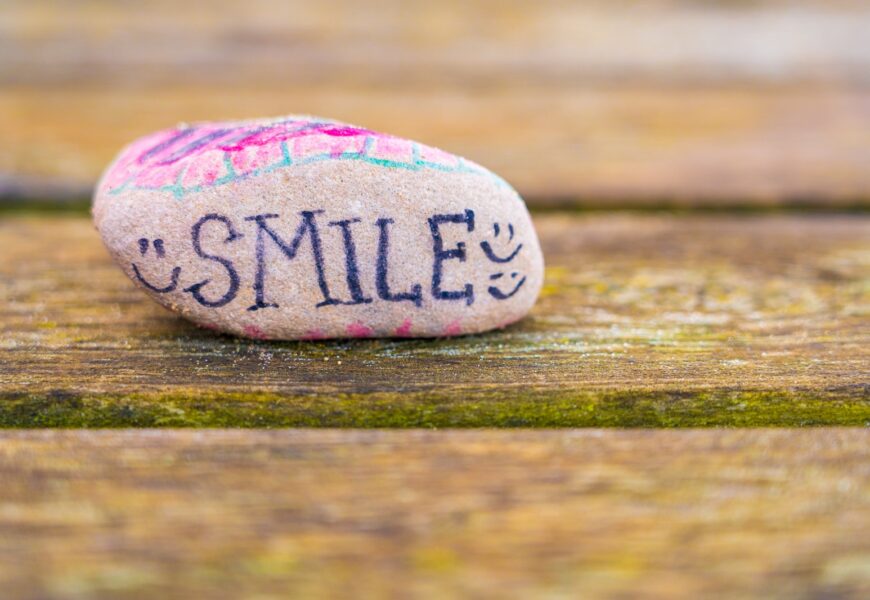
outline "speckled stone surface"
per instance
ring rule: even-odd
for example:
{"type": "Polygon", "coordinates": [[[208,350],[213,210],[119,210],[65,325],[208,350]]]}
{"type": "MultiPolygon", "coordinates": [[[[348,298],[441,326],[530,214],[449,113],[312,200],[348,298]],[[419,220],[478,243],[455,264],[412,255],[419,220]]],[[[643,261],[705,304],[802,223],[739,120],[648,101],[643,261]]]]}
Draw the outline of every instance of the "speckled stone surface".
{"type": "Polygon", "coordinates": [[[543,281],[543,258],[534,228],[522,199],[506,182],[486,169],[457,156],[407,140],[324,119],[294,116],[271,120],[183,125],[144,137],[126,147],[104,175],[94,196],[93,221],[114,259],[137,284],[160,303],[203,326],[257,339],[312,339],[354,337],[425,337],[459,335],[503,327],[522,318],[535,302],[543,281]]]}

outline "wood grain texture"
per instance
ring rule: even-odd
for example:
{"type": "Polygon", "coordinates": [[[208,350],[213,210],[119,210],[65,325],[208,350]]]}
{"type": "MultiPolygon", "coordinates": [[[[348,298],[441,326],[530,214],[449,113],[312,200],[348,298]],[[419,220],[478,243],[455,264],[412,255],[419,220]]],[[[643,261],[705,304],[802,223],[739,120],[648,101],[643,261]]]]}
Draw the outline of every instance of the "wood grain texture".
{"type": "Polygon", "coordinates": [[[189,0],[183,6],[171,0],[150,0],[147,5],[101,0],[70,2],[51,0],[5,0],[0,23],[0,79],[14,83],[53,85],[62,82],[107,82],[125,85],[147,82],[213,82],[249,86],[278,80],[298,84],[368,81],[380,85],[450,84],[463,86],[518,81],[527,84],[582,84],[618,81],[755,83],[807,81],[855,84],[869,84],[870,44],[866,31],[870,10],[862,0],[746,0],[619,2],[604,0],[444,0],[434,3],[423,0],[377,0],[363,5],[353,0],[189,0]]]}
{"type": "Polygon", "coordinates": [[[266,343],[225,337],[195,327],[150,302],[111,262],[86,218],[5,218],[0,221],[0,291],[5,299],[0,316],[0,425],[29,427],[48,426],[641,426],[870,424],[870,396],[867,391],[870,356],[870,218],[854,215],[707,217],[554,214],[535,216],[547,263],[545,289],[530,318],[503,331],[454,339],[266,343]]]}
{"type": "Polygon", "coordinates": [[[870,198],[870,35],[870,7],[859,1],[648,2],[453,0],[436,3],[383,0],[374,6],[349,0],[313,2],[272,0],[158,1],[142,5],[98,0],[72,3],[24,0],[8,0],[0,18],[0,198],[52,201],[60,197],[86,198],[98,176],[119,149],[135,137],[185,121],[307,113],[337,118],[421,141],[467,157],[500,173],[536,206],[867,206],[870,198]]]}
{"type": "Polygon", "coordinates": [[[141,135],[187,121],[301,113],[320,114],[418,140],[470,158],[507,178],[533,206],[623,207],[628,206],[797,206],[868,207],[870,188],[870,91],[798,87],[768,89],[611,87],[607,88],[548,88],[513,85],[491,89],[436,89],[417,91],[385,88],[320,86],[288,87],[265,85],[255,89],[241,88],[230,94],[218,87],[104,88],[0,89],[0,172],[11,173],[6,184],[0,179],[0,195],[55,199],[67,183],[66,196],[90,197],[90,186],[123,145],[141,135]]]}
{"type": "Polygon", "coordinates": [[[0,579],[6,598],[346,598],[350,592],[357,598],[565,598],[866,598],[870,593],[870,435],[865,429],[727,431],[405,432],[300,431],[262,432],[37,432],[0,434],[0,579]]]}

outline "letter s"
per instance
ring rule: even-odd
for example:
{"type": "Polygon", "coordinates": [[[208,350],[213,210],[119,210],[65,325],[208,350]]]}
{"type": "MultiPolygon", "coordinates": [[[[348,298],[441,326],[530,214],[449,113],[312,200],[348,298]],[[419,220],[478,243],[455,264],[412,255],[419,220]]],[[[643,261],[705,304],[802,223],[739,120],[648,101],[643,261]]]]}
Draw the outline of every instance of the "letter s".
{"type": "Polygon", "coordinates": [[[204,216],[193,225],[191,231],[191,236],[193,247],[197,255],[201,258],[219,263],[226,269],[229,280],[229,287],[223,296],[216,300],[209,300],[201,294],[201,289],[212,281],[207,279],[187,287],[182,291],[190,293],[197,302],[205,307],[216,308],[226,305],[234,299],[238,291],[239,285],[239,277],[232,262],[225,258],[204,252],[200,243],[201,228],[210,221],[217,221],[225,224],[229,236],[224,241],[225,245],[243,236],[233,228],[232,223],[228,217],[214,213],[210,213],[204,216]]]}

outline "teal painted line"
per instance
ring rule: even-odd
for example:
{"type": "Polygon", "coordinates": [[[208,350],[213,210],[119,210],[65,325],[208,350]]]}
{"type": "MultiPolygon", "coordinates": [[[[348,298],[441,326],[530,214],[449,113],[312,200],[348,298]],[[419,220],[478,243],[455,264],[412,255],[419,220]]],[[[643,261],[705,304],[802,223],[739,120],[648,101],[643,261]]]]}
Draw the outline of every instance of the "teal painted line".
{"type": "Polygon", "coordinates": [[[180,170],[175,182],[165,190],[172,192],[176,199],[181,200],[185,194],[185,191],[182,182],[183,178],[186,173],[188,167],[180,170]]]}
{"type": "Polygon", "coordinates": [[[297,159],[295,164],[300,165],[313,164],[311,163],[320,162],[333,158],[328,152],[323,154],[314,155],[301,159],[297,159]]]}
{"type": "MultiPolygon", "coordinates": [[[[280,168],[296,165],[303,165],[330,160],[355,160],[383,167],[415,171],[430,169],[448,173],[467,173],[485,176],[501,186],[512,189],[510,185],[500,177],[484,169],[473,167],[460,157],[455,166],[446,165],[427,161],[421,158],[419,145],[415,143],[412,147],[412,162],[399,161],[374,157],[369,155],[374,145],[374,137],[368,136],[365,141],[363,149],[359,152],[346,152],[336,156],[329,153],[322,153],[293,161],[286,141],[281,143],[282,159],[268,166],[240,175],[234,170],[230,153],[225,153],[223,159],[227,174],[208,185],[197,185],[185,189],[181,183],[185,170],[181,173],[174,184],[163,186],[133,186],[133,189],[153,191],[169,191],[178,199],[182,199],[185,195],[202,191],[209,187],[216,187],[275,171],[280,168]]],[[[109,195],[116,195],[130,187],[135,178],[133,176],[118,187],[108,191],[109,195]]]]}
{"type": "Polygon", "coordinates": [[[293,163],[289,148],[286,141],[281,141],[282,159],[279,161],[262,169],[262,173],[270,173],[280,168],[291,166],[293,163]]]}
{"type": "Polygon", "coordinates": [[[371,157],[363,157],[361,160],[370,164],[393,168],[398,168],[408,170],[420,170],[416,165],[406,162],[394,161],[387,159],[382,159],[371,157]]]}
{"type": "Polygon", "coordinates": [[[124,191],[131,183],[134,179],[134,177],[131,177],[126,180],[119,186],[108,191],[109,195],[117,195],[124,191]]]}
{"type": "Polygon", "coordinates": [[[222,185],[236,180],[237,176],[236,172],[234,168],[230,154],[225,152],[223,158],[224,165],[227,173],[223,178],[216,179],[213,185],[222,185]]]}
{"type": "Polygon", "coordinates": [[[422,160],[419,163],[420,166],[431,169],[446,172],[453,172],[457,169],[451,166],[422,160]]]}

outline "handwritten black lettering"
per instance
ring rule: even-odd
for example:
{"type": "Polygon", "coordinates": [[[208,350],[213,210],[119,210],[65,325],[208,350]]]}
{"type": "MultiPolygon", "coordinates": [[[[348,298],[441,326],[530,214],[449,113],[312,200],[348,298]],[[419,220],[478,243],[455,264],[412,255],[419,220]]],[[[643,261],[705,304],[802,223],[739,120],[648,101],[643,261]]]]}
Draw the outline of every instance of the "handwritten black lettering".
{"type": "Polygon", "coordinates": [[[363,292],[361,287],[357,262],[356,250],[350,226],[351,224],[361,222],[358,218],[330,222],[329,226],[337,226],[341,228],[342,232],[345,254],[346,278],[349,291],[350,291],[352,300],[344,303],[350,305],[372,303],[372,298],[366,297],[363,292]]]}
{"type": "Polygon", "coordinates": [[[388,281],[388,264],[389,242],[388,225],[394,223],[393,219],[387,218],[379,218],[376,223],[380,230],[379,237],[377,260],[376,283],[379,298],[391,302],[409,301],[419,308],[422,304],[422,286],[419,284],[412,285],[410,292],[396,293],[391,293],[388,281]]]}
{"type": "MultiPolygon", "coordinates": [[[[373,222],[378,234],[376,256],[359,256],[355,236],[362,218],[348,218],[330,221],[324,233],[336,241],[340,231],[344,257],[344,273],[349,300],[333,296],[326,278],[328,271],[317,217],[325,210],[303,210],[298,213],[300,219],[289,241],[281,236],[276,220],[281,217],[274,213],[256,214],[243,218],[257,228],[253,247],[255,266],[252,287],[256,301],[246,310],[253,311],[280,306],[270,299],[268,271],[270,262],[275,260],[267,251],[271,244],[288,260],[297,259],[303,243],[308,240],[316,279],[322,298],[315,307],[369,304],[377,300],[389,302],[408,302],[419,308],[423,305],[423,284],[415,282],[398,283],[390,280],[390,260],[419,260],[422,256],[410,256],[391,245],[391,234],[396,221],[389,217],[380,217],[373,222]],[[364,274],[373,272],[363,268],[374,257],[374,293],[367,294],[364,274]],[[396,291],[390,284],[396,286],[405,291],[396,291]]],[[[474,243],[474,259],[504,269],[517,258],[524,246],[514,239],[515,229],[512,223],[493,223],[491,231],[483,231],[491,240],[470,242],[471,237],[463,235],[475,231],[475,212],[468,209],[455,213],[433,214],[427,220],[432,243],[432,270],[430,290],[433,299],[439,301],[463,301],[468,307],[475,302],[475,286],[470,282],[463,282],[455,289],[445,289],[445,272],[451,260],[465,262],[470,258],[467,244],[474,243]],[[461,235],[453,247],[445,247],[445,231],[448,226],[459,226],[461,235]]],[[[216,297],[222,285],[207,278],[182,289],[203,307],[218,308],[227,305],[238,296],[241,280],[234,261],[241,251],[230,253],[234,260],[203,248],[205,227],[220,227],[227,232],[222,244],[230,244],[243,237],[229,217],[216,213],[208,213],[195,222],[190,231],[192,249],[199,258],[221,265],[226,273],[226,288],[216,297]]],[[[500,301],[511,299],[526,284],[526,276],[516,271],[484,272],[478,274],[490,281],[482,287],[489,296],[500,301]]],[[[131,263],[134,279],[153,292],[163,294],[172,292],[180,287],[181,267],[172,267],[168,284],[156,284],[143,276],[141,264],[131,263]]],[[[143,238],[137,240],[139,254],[147,260],[154,258],[160,262],[167,255],[163,239],[143,238]]],[[[145,270],[160,282],[167,276],[153,275],[154,270],[145,270]]]]}
{"type": "Polygon", "coordinates": [[[183,291],[191,294],[194,299],[201,305],[212,308],[216,308],[226,305],[234,299],[238,291],[239,285],[239,276],[232,262],[228,259],[204,252],[201,246],[201,231],[203,226],[210,222],[216,222],[223,223],[227,230],[228,234],[223,243],[230,243],[243,236],[234,229],[231,221],[228,217],[214,213],[210,213],[198,220],[191,229],[191,239],[195,253],[201,258],[219,263],[226,269],[229,280],[229,284],[225,293],[218,300],[209,300],[202,295],[201,289],[210,283],[211,279],[206,279],[187,287],[183,291]]]}
{"type": "Polygon", "coordinates": [[[445,250],[439,225],[446,223],[457,224],[466,224],[468,233],[474,231],[474,212],[466,209],[464,213],[432,215],[428,220],[433,242],[434,262],[433,261],[432,292],[433,297],[440,300],[458,300],[465,299],[467,305],[471,305],[474,301],[474,292],[472,284],[466,283],[463,290],[442,290],[443,270],[443,264],[445,260],[456,259],[463,263],[466,259],[465,242],[458,242],[456,247],[445,250]]]}
{"type": "Polygon", "coordinates": [[[331,296],[324,274],[324,261],[319,233],[315,219],[315,215],[324,211],[300,211],[302,221],[296,231],[292,240],[289,245],[265,222],[269,219],[279,218],[278,214],[264,214],[245,217],[245,221],[254,221],[257,225],[256,253],[257,267],[253,288],[256,296],[255,304],[247,309],[252,311],[272,307],[277,308],[278,304],[265,301],[266,292],[265,287],[266,267],[265,238],[267,234],[289,260],[294,259],[305,235],[309,234],[318,284],[324,300],[317,304],[317,308],[342,303],[331,296]]]}

